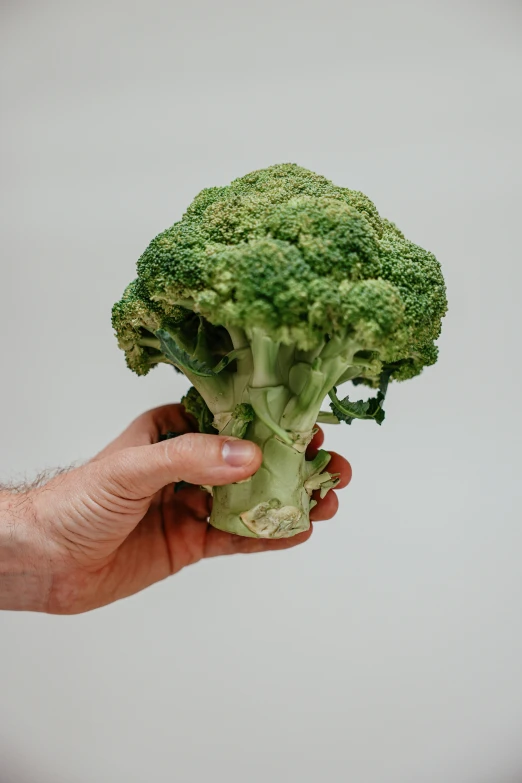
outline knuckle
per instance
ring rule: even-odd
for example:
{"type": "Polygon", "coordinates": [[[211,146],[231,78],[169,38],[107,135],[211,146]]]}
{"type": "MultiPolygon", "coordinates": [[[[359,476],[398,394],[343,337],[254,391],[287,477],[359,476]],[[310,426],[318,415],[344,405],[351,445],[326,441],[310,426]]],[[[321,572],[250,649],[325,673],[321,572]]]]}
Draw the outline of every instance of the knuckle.
{"type": "Polygon", "coordinates": [[[200,434],[194,433],[187,433],[166,442],[166,451],[170,461],[179,464],[192,463],[197,457],[198,461],[205,457],[206,448],[205,441],[200,434]]]}
{"type": "Polygon", "coordinates": [[[152,411],[147,411],[142,413],[133,420],[127,429],[133,432],[140,431],[149,427],[151,423],[152,417],[152,411]]]}
{"type": "Polygon", "coordinates": [[[98,471],[94,473],[93,477],[98,487],[104,487],[110,492],[120,496],[126,493],[128,489],[129,482],[128,478],[131,467],[129,457],[124,450],[116,455],[109,461],[105,462],[101,462],[97,465],[98,471]]]}

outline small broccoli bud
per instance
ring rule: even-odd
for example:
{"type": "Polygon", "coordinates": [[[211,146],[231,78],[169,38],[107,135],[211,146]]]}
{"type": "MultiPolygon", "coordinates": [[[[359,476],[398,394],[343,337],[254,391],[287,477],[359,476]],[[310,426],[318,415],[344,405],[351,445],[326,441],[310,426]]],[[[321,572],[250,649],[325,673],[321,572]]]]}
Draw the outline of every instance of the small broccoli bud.
{"type": "Polygon", "coordinates": [[[232,426],[230,434],[235,437],[240,438],[244,438],[250,423],[254,420],[255,416],[253,408],[250,404],[244,403],[239,403],[234,409],[232,416],[232,426]]]}
{"type": "Polygon", "coordinates": [[[201,394],[192,386],[182,399],[181,402],[186,412],[194,417],[198,423],[199,431],[203,433],[208,433],[213,434],[217,432],[213,425],[213,416],[201,394]]]}

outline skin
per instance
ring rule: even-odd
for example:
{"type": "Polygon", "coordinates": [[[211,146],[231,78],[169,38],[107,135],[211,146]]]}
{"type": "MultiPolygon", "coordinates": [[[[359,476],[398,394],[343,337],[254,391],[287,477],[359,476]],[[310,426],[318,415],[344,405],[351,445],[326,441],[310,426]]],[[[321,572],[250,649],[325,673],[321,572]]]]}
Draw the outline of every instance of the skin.
{"type": "MultiPolygon", "coordinates": [[[[286,549],[303,543],[310,538],[313,529],[289,539],[270,540],[246,538],[220,531],[207,524],[212,502],[210,495],[196,486],[174,491],[175,482],[183,480],[195,484],[219,485],[247,479],[261,464],[261,452],[255,444],[221,436],[196,434],[194,423],[177,404],[159,407],[140,416],[117,438],[87,464],[57,476],[43,486],[17,494],[0,492],[0,608],[36,611],[58,614],[76,614],[94,609],[131,595],[207,557],[286,549]],[[224,443],[250,449],[236,465],[227,464],[223,456],[224,443]],[[159,434],[170,430],[183,433],[180,437],[158,443],[159,434]]],[[[339,506],[336,493],[332,491],[310,512],[312,521],[331,519],[339,506]]],[[[333,453],[328,469],[341,475],[337,489],[345,487],[351,479],[351,466],[342,456],[333,453]]],[[[323,433],[318,431],[306,454],[312,458],[323,442],[323,433]]]]}

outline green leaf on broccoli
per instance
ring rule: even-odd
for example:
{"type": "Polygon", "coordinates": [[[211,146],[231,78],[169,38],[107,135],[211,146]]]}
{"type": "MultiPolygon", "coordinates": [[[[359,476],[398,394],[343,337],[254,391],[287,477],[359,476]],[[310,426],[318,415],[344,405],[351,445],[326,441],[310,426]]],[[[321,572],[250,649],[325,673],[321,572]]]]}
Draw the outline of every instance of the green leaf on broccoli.
{"type": "Polygon", "coordinates": [[[202,377],[212,377],[216,374],[212,368],[191,356],[177,344],[174,338],[169,332],[164,329],[158,329],[155,333],[160,342],[161,350],[167,359],[169,360],[180,369],[188,371],[197,376],[202,377]]]}
{"type": "Polygon", "coordinates": [[[350,425],[355,419],[370,420],[375,420],[377,424],[381,425],[385,418],[385,413],[383,405],[392,371],[387,369],[382,372],[379,390],[376,396],[367,400],[350,401],[348,396],[341,400],[338,399],[336,386],[329,393],[331,400],[330,406],[337,419],[350,425]]]}

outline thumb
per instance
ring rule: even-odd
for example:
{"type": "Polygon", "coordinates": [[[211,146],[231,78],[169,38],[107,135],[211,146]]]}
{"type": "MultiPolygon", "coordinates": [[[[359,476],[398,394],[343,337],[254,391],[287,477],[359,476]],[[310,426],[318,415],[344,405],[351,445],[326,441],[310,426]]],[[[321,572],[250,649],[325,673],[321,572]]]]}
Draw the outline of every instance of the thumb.
{"type": "Polygon", "coordinates": [[[151,445],[127,448],[116,454],[101,460],[98,467],[104,477],[106,486],[117,495],[130,499],[139,499],[151,497],[166,485],[182,480],[195,485],[222,485],[243,480],[252,475],[261,466],[262,454],[258,446],[250,441],[221,436],[192,433],[151,445]]]}

